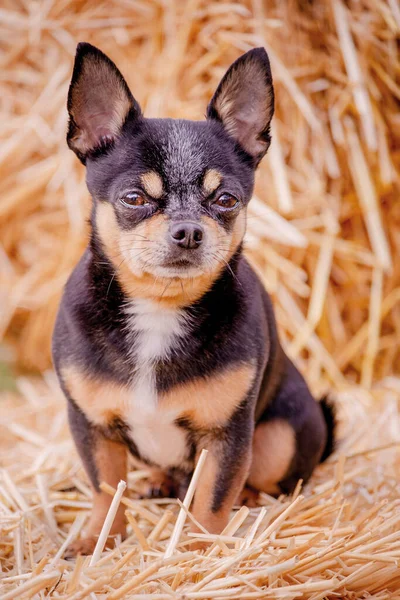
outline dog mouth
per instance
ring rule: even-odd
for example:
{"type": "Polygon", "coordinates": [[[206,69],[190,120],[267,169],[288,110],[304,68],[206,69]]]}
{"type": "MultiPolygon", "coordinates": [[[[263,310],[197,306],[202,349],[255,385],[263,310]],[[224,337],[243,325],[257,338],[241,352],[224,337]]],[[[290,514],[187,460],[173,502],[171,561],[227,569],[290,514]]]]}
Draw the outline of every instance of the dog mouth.
{"type": "Polygon", "coordinates": [[[157,267],[151,269],[158,276],[170,278],[176,278],[183,279],[196,277],[203,274],[204,271],[202,261],[195,260],[195,257],[180,257],[172,258],[172,257],[167,260],[160,262],[157,267]]]}
{"type": "Polygon", "coordinates": [[[178,252],[175,251],[167,253],[159,263],[159,266],[164,269],[169,269],[172,271],[183,272],[188,270],[197,269],[201,268],[203,264],[203,255],[197,251],[191,252],[186,251],[182,251],[178,252]]]}
{"type": "Polygon", "coordinates": [[[184,270],[190,268],[196,267],[199,265],[196,265],[194,261],[187,259],[183,258],[177,260],[171,261],[163,265],[161,265],[165,268],[181,270],[184,270]]]}

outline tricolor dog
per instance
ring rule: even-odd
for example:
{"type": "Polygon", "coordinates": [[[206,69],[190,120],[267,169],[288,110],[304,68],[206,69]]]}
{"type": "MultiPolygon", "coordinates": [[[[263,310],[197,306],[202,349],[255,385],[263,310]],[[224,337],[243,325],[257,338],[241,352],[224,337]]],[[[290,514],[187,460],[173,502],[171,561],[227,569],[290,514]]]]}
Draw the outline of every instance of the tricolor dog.
{"type": "MultiPolygon", "coordinates": [[[[114,486],[127,476],[127,451],[152,468],[151,493],[183,496],[201,449],[209,449],[192,508],[194,517],[210,532],[219,533],[226,525],[232,508],[244,486],[271,494],[290,493],[300,478],[307,482],[315,466],[332,451],[334,418],[328,402],[315,402],[303,378],[280,346],[270,298],[242,253],[247,207],[252,195],[255,171],[270,145],[270,125],[274,110],[274,92],[268,56],[262,47],[242,55],[227,71],[208,106],[206,120],[197,121],[145,118],[119,70],[101,51],[84,42],[78,46],[68,99],[69,123],[67,143],[86,167],[88,188],[93,199],[90,243],[66,285],[56,324],[53,341],[54,364],[68,403],[70,429],[94,490],[93,510],[85,536],[70,547],[68,555],[92,552],[111,500],[98,486],[103,480],[114,486]]],[[[125,535],[124,511],[121,507],[110,533],[125,535]]]]}

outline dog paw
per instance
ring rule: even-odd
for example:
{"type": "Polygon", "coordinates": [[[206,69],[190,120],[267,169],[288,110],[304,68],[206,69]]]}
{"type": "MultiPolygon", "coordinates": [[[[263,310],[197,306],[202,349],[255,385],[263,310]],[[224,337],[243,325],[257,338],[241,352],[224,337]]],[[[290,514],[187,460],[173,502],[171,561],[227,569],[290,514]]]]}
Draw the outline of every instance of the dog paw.
{"type": "Polygon", "coordinates": [[[202,541],[198,540],[200,541],[194,541],[189,544],[188,549],[191,551],[203,551],[210,547],[210,542],[208,541],[202,541]]]}
{"type": "Polygon", "coordinates": [[[258,491],[247,486],[243,488],[243,489],[237,500],[237,504],[246,506],[250,508],[254,508],[258,506],[259,492],[258,491]]]}
{"type": "Polygon", "coordinates": [[[66,550],[64,554],[64,558],[68,560],[74,558],[79,555],[92,555],[97,541],[97,537],[91,536],[77,540],[69,545],[66,550]]]}
{"type": "Polygon", "coordinates": [[[160,498],[173,498],[177,496],[178,489],[176,483],[172,477],[162,472],[157,472],[149,476],[142,493],[140,497],[147,499],[151,498],[155,499],[160,498]]]}

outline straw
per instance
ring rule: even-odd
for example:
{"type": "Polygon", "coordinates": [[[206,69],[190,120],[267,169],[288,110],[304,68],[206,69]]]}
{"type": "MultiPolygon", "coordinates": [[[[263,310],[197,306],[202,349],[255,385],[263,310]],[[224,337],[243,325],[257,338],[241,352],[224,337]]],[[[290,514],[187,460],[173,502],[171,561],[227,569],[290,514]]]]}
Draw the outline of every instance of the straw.
{"type": "MultiPolygon", "coordinates": [[[[0,125],[0,386],[0,453],[0,586],[2,599],[56,597],[75,600],[101,598],[242,598],[318,599],[347,597],[398,598],[400,586],[400,541],[398,483],[400,476],[400,340],[399,82],[400,62],[398,54],[400,13],[397,0],[287,2],[194,0],[190,2],[141,0],[16,2],[3,0],[0,10],[0,125]],[[296,362],[316,397],[329,392],[337,405],[339,420],[337,453],[316,468],[309,483],[297,487],[291,498],[260,495],[257,508],[233,510],[221,535],[207,533],[186,504],[173,499],[140,499],[149,470],[131,461],[127,488],[120,502],[126,508],[128,537],[112,548],[102,546],[100,559],[63,560],[64,549],[79,535],[92,507],[90,486],[68,431],[65,403],[51,365],[51,334],[64,285],[87,245],[90,204],[83,167],[66,145],[66,101],[76,43],[85,40],[99,47],[117,63],[147,116],[203,120],[206,106],[230,63],[247,50],[264,44],[270,54],[276,99],[271,148],[257,170],[254,194],[248,206],[244,251],[272,298],[283,347],[296,362]],[[210,544],[204,552],[185,552],[196,539],[210,544]],[[190,534],[192,522],[201,533],[190,534]]],[[[102,490],[115,498],[116,490],[103,482],[102,490]]]]}
{"type": "Polygon", "coordinates": [[[197,464],[183,502],[183,506],[180,510],[176,523],[164,556],[166,559],[172,556],[178,542],[186,519],[187,511],[189,508],[193,498],[204,464],[207,457],[208,451],[203,449],[200,454],[197,464]]]}
{"type": "Polygon", "coordinates": [[[121,480],[118,484],[117,489],[110,506],[108,511],[102,528],[100,533],[92,556],[90,561],[89,566],[94,566],[99,559],[106,543],[110,531],[116,515],[122,496],[126,488],[126,482],[121,480]]]}

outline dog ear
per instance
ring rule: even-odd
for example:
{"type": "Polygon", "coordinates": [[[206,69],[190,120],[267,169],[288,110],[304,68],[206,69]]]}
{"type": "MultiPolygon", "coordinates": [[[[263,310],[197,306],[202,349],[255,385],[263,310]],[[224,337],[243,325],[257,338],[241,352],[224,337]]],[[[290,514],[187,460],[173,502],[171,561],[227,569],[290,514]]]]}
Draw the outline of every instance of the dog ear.
{"type": "Polygon", "coordinates": [[[84,164],[88,155],[93,154],[112,145],[119,134],[128,115],[138,119],[141,115],[140,107],[132,95],[122,75],[115,65],[108,57],[95,47],[87,43],[78,43],[72,78],[69,90],[68,99],[69,126],[67,136],[68,145],[77,155],[84,164]]]}
{"type": "Polygon", "coordinates": [[[229,135],[235,139],[243,150],[252,157],[256,166],[268,149],[270,142],[270,124],[274,111],[274,92],[271,71],[268,56],[264,48],[257,48],[247,52],[233,63],[221,81],[207,109],[207,118],[220,121],[229,135]]]}

